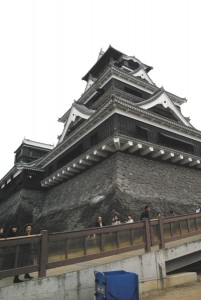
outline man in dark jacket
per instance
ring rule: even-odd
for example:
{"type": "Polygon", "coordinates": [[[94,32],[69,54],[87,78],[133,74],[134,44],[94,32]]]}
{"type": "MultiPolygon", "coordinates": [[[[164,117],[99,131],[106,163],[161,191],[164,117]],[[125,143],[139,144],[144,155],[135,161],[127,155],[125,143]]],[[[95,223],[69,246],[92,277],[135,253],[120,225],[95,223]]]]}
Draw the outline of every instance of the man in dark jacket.
{"type": "MultiPolygon", "coordinates": [[[[30,266],[28,265],[33,265],[32,252],[32,244],[30,243],[28,244],[24,244],[20,246],[20,250],[19,265],[21,267],[30,266]]],[[[23,235],[28,237],[29,236],[30,236],[32,232],[32,228],[31,224],[26,224],[25,227],[25,233],[23,235]]],[[[33,279],[33,277],[28,273],[27,272],[24,276],[24,279],[33,279]]]]}
{"type": "Polygon", "coordinates": [[[142,221],[146,218],[149,220],[150,217],[149,214],[151,210],[151,207],[147,205],[146,204],[144,212],[142,212],[140,219],[142,221]]]}
{"type": "Polygon", "coordinates": [[[102,220],[102,216],[98,216],[95,226],[97,227],[101,227],[105,226],[105,224],[102,220]]]}
{"type": "MultiPolygon", "coordinates": [[[[18,262],[19,248],[17,248],[17,251],[13,252],[13,249],[11,249],[11,254],[10,252],[8,259],[9,257],[9,263],[11,268],[16,268],[18,266],[18,262]]],[[[16,225],[12,225],[10,229],[8,234],[8,238],[12,238],[20,236],[19,235],[18,230],[18,226],[16,225]]],[[[19,278],[19,275],[15,275],[13,281],[13,283],[20,283],[24,281],[19,278]]]]}

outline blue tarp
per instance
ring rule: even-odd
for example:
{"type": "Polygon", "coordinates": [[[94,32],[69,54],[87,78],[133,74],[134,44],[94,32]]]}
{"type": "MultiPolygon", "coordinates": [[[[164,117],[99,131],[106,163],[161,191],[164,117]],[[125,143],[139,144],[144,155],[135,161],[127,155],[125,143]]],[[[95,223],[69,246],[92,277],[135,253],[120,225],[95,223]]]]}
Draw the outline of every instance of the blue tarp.
{"type": "Polygon", "coordinates": [[[138,277],[139,276],[135,273],[128,272],[121,270],[120,271],[104,272],[95,272],[96,291],[95,296],[96,294],[96,300],[139,300],[138,277]]]}

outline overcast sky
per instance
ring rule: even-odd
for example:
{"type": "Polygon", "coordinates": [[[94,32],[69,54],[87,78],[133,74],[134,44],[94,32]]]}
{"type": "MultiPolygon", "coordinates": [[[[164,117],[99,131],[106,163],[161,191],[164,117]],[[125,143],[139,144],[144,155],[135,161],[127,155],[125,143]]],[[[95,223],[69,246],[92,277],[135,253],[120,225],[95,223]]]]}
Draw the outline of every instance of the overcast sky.
{"type": "Polygon", "coordinates": [[[79,98],[85,87],[85,83],[81,79],[96,61],[101,48],[105,51],[110,45],[128,55],[134,55],[143,62],[155,68],[149,72],[150,76],[157,86],[163,86],[166,90],[179,96],[188,98],[188,102],[182,106],[183,116],[190,116],[192,125],[201,130],[200,115],[201,100],[200,91],[201,49],[200,34],[201,22],[199,1],[173,0],[83,0],[0,0],[0,136],[1,140],[0,155],[0,178],[4,176],[14,164],[14,152],[25,138],[32,140],[56,145],[58,135],[62,133],[63,125],[57,121],[70,107],[73,101],[79,98]]]}

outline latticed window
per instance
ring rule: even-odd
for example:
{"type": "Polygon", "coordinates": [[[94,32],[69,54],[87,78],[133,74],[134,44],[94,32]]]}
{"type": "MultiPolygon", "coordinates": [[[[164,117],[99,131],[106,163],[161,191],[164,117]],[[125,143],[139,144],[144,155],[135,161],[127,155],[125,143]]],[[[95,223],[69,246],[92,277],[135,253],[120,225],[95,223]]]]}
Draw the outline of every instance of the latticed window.
{"type": "Polygon", "coordinates": [[[173,148],[178,150],[185,151],[185,152],[194,154],[194,147],[193,145],[183,141],[176,139],[178,138],[171,137],[165,134],[160,133],[158,136],[158,142],[161,146],[162,145],[173,148]]]}

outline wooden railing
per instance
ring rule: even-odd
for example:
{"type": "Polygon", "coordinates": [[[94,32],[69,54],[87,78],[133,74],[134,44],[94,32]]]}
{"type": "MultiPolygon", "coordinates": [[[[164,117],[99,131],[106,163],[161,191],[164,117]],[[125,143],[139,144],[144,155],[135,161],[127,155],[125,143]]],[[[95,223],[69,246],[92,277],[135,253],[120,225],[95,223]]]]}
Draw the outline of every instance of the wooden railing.
{"type": "Polygon", "coordinates": [[[59,267],[80,262],[121,253],[139,249],[143,249],[146,251],[151,251],[153,245],[161,248],[165,248],[169,242],[174,241],[195,235],[201,234],[201,214],[193,214],[189,215],[184,215],[168,218],[162,218],[150,221],[146,220],[142,222],[112,226],[107,226],[100,228],[93,228],[76,231],[55,233],[49,234],[45,229],[40,234],[27,237],[9,238],[0,240],[0,278],[34,272],[38,272],[38,277],[45,277],[48,269],[59,267]],[[25,264],[29,261],[29,265],[25,264]]]}

